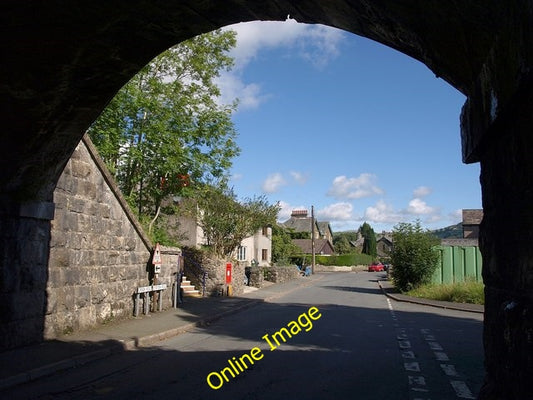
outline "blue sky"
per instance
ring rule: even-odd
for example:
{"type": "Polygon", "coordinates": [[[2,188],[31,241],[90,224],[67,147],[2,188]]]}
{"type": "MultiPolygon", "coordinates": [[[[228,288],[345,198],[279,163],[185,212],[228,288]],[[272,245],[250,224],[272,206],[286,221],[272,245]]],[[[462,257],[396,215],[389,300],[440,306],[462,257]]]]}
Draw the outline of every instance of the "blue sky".
{"type": "Polygon", "coordinates": [[[252,22],[227,27],[238,32],[238,43],[233,55],[237,64],[232,71],[221,76],[219,83],[225,100],[240,98],[240,105],[233,117],[242,153],[234,161],[231,184],[239,198],[266,195],[270,202],[281,204],[280,221],[286,220],[293,209],[314,209],[318,220],[329,221],[334,231],[353,230],[366,221],[378,232],[390,229],[399,222],[411,222],[419,218],[428,229],[440,228],[460,222],[462,208],[481,208],[479,164],[465,165],[461,160],[459,116],[465,97],[419,62],[380,44],[344,31],[319,25],[305,25],[289,19],[284,22],[252,22]]]}

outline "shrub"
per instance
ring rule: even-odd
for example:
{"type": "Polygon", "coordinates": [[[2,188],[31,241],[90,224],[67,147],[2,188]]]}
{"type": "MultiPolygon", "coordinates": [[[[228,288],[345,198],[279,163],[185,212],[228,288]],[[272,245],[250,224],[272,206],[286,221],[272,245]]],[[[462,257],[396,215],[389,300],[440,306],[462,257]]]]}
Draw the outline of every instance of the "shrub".
{"type": "Polygon", "coordinates": [[[436,268],[439,258],[439,254],[434,247],[439,244],[439,240],[428,231],[422,229],[419,220],[414,223],[401,223],[394,227],[393,234],[393,249],[391,255],[391,260],[393,265],[392,274],[393,281],[396,288],[403,292],[418,287],[423,284],[429,283],[436,268]]]}

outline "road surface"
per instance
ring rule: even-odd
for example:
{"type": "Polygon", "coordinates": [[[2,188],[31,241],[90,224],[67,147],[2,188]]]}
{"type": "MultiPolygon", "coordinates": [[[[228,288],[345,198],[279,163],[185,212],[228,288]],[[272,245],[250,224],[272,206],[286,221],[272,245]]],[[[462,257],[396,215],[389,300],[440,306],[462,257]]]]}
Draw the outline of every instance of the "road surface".
{"type": "Polygon", "coordinates": [[[382,294],[376,282],[383,273],[324,273],[313,285],[303,286],[272,301],[258,305],[220,320],[207,327],[202,327],[147,348],[118,354],[99,361],[15,388],[2,394],[14,399],[229,399],[359,399],[363,400],[474,399],[481,387],[483,375],[482,315],[392,301],[382,294]]]}

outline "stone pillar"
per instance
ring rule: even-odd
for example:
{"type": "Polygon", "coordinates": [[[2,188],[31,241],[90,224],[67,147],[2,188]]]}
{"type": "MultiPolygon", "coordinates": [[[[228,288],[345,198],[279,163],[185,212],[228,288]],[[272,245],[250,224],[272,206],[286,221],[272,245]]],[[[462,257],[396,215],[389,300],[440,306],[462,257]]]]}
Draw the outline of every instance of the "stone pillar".
{"type": "Polygon", "coordinates": [[[44,325],[44,317],[46,306],[46,288],[48,277],[48,260],[50,236],[50,221],[53,217],[54,209],[53,203],[43,202],[36,202],[19,205],[11,205],[2,204],[0,214],[0,350],[12,348],[42,341],[44,325]]]}
{"type": "Polygon", "coordinates": [[[481,176],[484,216],[480,231],[480,246],[483,257],[483,274],[486,300],[485,311],[484,336],[486,378],[479,399],[533,399],[533,386],[530,381],[533,374],[533,147],[533,90],[529,89],[514,101],[514,105],[503,122],[493,126],[489,138],[485,142],[481,157],[481,176]]]}

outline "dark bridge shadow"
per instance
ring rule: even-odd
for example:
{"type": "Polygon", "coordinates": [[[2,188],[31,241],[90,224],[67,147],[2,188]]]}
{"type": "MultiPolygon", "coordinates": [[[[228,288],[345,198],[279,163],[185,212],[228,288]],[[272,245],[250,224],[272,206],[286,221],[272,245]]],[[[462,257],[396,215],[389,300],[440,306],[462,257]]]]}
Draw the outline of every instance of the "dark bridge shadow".
{"type": "MultiPolygon", "coordinates": [[[[392,400],[409,398],[408,380],[398,346],[397,332],[389,310],[341,305],[334,302],[318,305],[321,316],[308,331],[303,330],[282,342],[272,352],[263,337],[274,333],[308,310],[312,304],[286,303],[261,303],[246,310],[228,316],[209,325],[196,328],[193,333],[177,336],[153,346],[114,354],[65,371],[0,393],[1,398],[32,399],[40,398],[49,399],[159,399],[176,398],[199,399],[278,399],[287,398],[310,399],[339,399],[392,400]],[[229,380],[216,390],[209,387],[206,378],[212,372],[219,374],[233,357],[238,358],[255,347],[260,348],[263,357],[233,376],[226,371],[229,380]]],[[[466,314],[460,318],[445,317],[431,312],[396,312],[396,316],[414,341],[420,340],[420,327],[431,327],[445,348],[449,341],[455,341],[454,348],[466,369],[459,371],[474,393],[478,393],[483,379],[483,353],[481,342],[482,323],[466,314]]],[[[80,342],[62,343],[65,351],[91,346],[101,346],[103,352],[121,344],[104,341],[91,344],[80,342]]],[[[324,289],[376,294],[377,290],[353,288],[341,286],[323,286],[324,289]]],[[[190,321],[196,321],[199,316],[191,312],[190,321]]],[[[452,397],[451,386],[445,388],[452,397]]]]}

